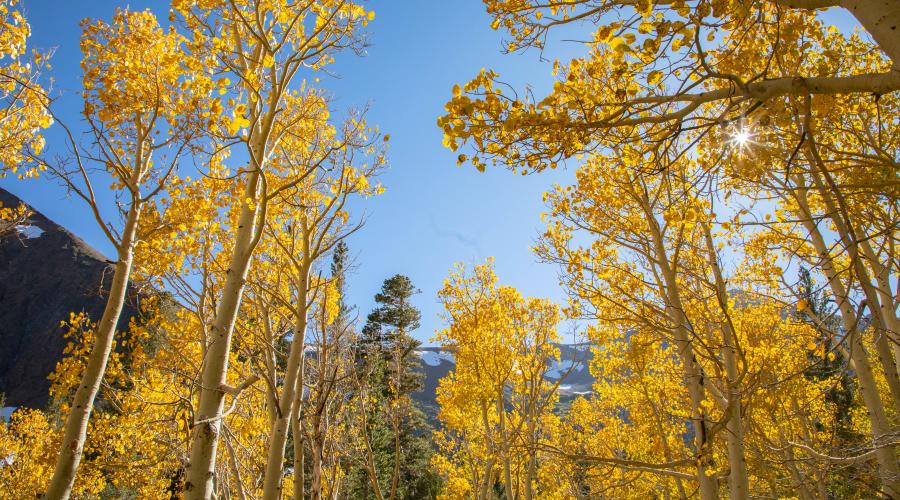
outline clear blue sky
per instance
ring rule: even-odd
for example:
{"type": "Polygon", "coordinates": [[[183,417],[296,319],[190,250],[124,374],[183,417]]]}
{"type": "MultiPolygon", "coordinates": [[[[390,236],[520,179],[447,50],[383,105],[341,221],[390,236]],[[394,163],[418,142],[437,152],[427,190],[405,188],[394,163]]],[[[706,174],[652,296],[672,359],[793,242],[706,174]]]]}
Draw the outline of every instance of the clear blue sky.
{"type": "MultiPolygon", "coordinates": [[[[381,180],[387,193],[364,204],[367,225],[349,241],[356,267],[349,281],[349,302],[357,305],[362,318],[373,306],[372,297],[384,279],[396,273],[408,275],[423,293],[415,300],[422,311],[422,327],[416,336],[426,342],[441,325],[436,293],[454,262],[476,263],[494,255],[499,279],[529,295],[550,297],[561,302],[564,298],[554,266],[537,263],[530,249],[541,229],[542,193],[554,182],[564,182],[572,176],[572,169],[524,177],[499,169],[480,174],[471,167],[456,167],[455,154],[441,147],[442,134],[435,124],[454,83],[466,82],[483,67],[493,68],[518,89],[529,83],[538,95],[550,88],[550,62],[540,60],[538,52],[512,55],[501,54],[502,34],[489,29],[490,20],[480,0],[384,0],[367,2],[377,15],[369,26],[371,46],[365,58],[343,53],[332,68],[337,78],[323,76],[321,84],[333,94],[335,111],[370,106],[369,121],[391,135],[390,168],[381,180]]],[[[128,5],[134,10],[153,7],[165,25],[168,2],[92,0],[23,0],[33,33],[31,46],[40,49],[56,48],[53,64],[54,92],[62,94],[57,112],[68,124],[78,126],[80,71],[79,21],[85,17],[109,18],[117,5],[128,5]]],[[[84,205],[51,180],[24,181],[5,179],[0,184],[108,255],[113,254],[84,205]]],[[[564,60],[582,53],[580,45],[569,42],[553,43],[547,53],[564,60]]],[[[61,142],[60,134],[48,132],[49,147],[61,142]]]]}

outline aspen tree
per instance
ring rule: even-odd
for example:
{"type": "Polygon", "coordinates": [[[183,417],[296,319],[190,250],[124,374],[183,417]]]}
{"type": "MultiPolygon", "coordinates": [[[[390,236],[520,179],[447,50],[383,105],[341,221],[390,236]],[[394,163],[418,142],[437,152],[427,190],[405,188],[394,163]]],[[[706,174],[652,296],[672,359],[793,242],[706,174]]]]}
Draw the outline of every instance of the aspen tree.
{"type": "MultiPolygon", "coordinates": [[[[765,126],[757,126],[757,136],[751,144],[728,153],[725,168],[727,179],[723,186],[755,199],[775,196],[779,205],[763,220],[768,234],[759,234],[752,253],[760,260],[776,256],[801,262],[816,273],[835,302],[842,332],[832,331],[832,339],[850,359],[870,418],[873,451],[879,458],[884,489],[896,488],[896,462],[890,413],[897,414],[900,379],[897,374],[895,311],[883,305],[894,289],[884,278],[896,261],[891,249],[896,222],[883,217],[896,209],[893,160],[884,153],[896,139],[896,125],[880,118],[883,112],[897,108],[896,94],[874,102],[859,96],[808,97],[789,101],[767,112],[765,126]],[[879,378],[883,377],[889,390],[886,395],[878,394],[879,378]],[[862,323],[867,309],[872,323],[867,329],[862,323]],[[760,161],[770,164],[768,169],[759,168],[760,161]],[[870,351],[876,355],[877,362],[870,361],[870,351]]],[[[799,299],[796,308],[818,325],[828,319],[815,316],[799,299]]],[[[844,44],[852,55],[863,49],[860,41],[852,39],[844,44]]],[[[875,64],[862,55],[863,64],[875,64]]]]}
{"type": "Polygon", "coordinates": [[[556,326],[560,320],[559,307],[545,299],[523,298],[514,288],[498,285],[492,262],[488,261],[467,274],[460,264],[453,270],[439,294],[444,306],[448,326],[434,337],[446,348],[454,353],[456,365],[450,375],[442,380],[438,390],[439,417],[444,426],[436,435],[442,455],[434,459],[435,464],[447,481],[447,495],[488,498],[496,483],[501,484],[505,495],[512,498],[540,498],[554,495],[557,486],[541,477],[539,469],[544,461],[543,445],[548,441],[546,429],[554,419],[552,409],[558,401],[558,382],[550,382],[547,378],[551,363],[559,360],[556,326]]]}
{"type": "MultiPolygon", "coordinates": [[[[265,225],[267,209],[273,193],[270,162],[280,143],[291,131],[291,123],[279,121],[293,82],[303,68],[318,70],[332,62],[335,54],[343,49],[362,50],[361,29],[374,15],[356,4],[343,0],[306,1],[297,3],[284,0],[231,2],[175,0],[172,8],[193,36],[192,48],[198,57],[221,74],[219,84],[232,99],[228,103],[232,118],[225,131],[226,140],[247,155],[249,164],[238,172],[243,191],[233,202],[241,210],[232,240],[226,281],[222,288],[210,329],[200,382],[202,389],[198,404],[185,490],[186,498],[211,498],[214,489],[216,453],[220,432],[233,330],[252,257],[265,225]]],[[[294,173],[294,183],[300,182],[315,169],[302,166],[294,173]]]]}
{"type": "Polygon", "coordinates": [[[44,163],[72,191],[87,203],[95,220],[117,252],[114,272],[109,287],[106,307],[94,333],[94,346],[68,414],[53,476],[46,490],[47,499],[68,498],[79,466],[93,404],[105,372],[126,295],[137,243],[141,233],[141,216],[146,207],[165,186],[196,133],[198,109],[208,83],[202,79],[190,79],[185,75],[196,71],[195,60],[184,56],[181,46],[184,40],[176,32],[163,30],[152,13],[117,10],[111,23],[85,21],[82,34],[84,115],[89,125],[94,148],[82,152],[70,132],[69,137],[75,160],[73,166],[44,163]],[[123,208],[118,209],[123,221],[120,232],[104,219],[103,208],[95,193],[91,173],[99,167],[111,177],[112,187],[123,198],[123,208]],[[140,73],[147,78],[133,78],[140,73]]]}
{"type": "MultiPolygon", "coordinates": [[[[384,155],[367,136],[365,121],[353,118],[346,123],[339,139],[327,133],[323,145],[311,147],[306,144],[289,145],[289,140],[279,146],[285,150],[274,161],[317,166],[303,182],[278,191],[277,199],[272,208],[273,223],[269,225],[268,234],[263,234],[274,266],[288,269],[285,294],[273,296],[263,285],[263,295],[289,309],[292,336],[281,390],[274,386],[271,391],[278,396],[269,438],[269,458],[266,466],[264,498],[279,498],[282,485],[282,465],[290,420],[298,391],[304,388],[307,329],[310,311],[326,291],[318,286],[311,286],[315,265],[340,242],[362,226],[351,223],[347,204],[356,197],[366,197],[382,192],[381,186],[373,182],[384,165],[384,155]]],[[[303,435],[294,435],[295,446],[303,446],[303,435]]],[[[268,379],[277,380],[277,373],[270,373],[268,379]]],[[[333,301],[337,298],[333,292],[327,296],[333,301]]],[[[295,466],[295,475],[300,472],[295,466]]]]}
{"type": "MultiPolygon", "coordinates": [[[[536,3],[525,0],[486,0],[493,27],[509,33],[509,52],[530,47],[544,48],[550,32],[559,25],[585,25],[587,54],[567,62],[553,62],[554,89],[545,97],[510,92],[497,73],[487,68],[466,84],[453,86],[453,94],[437,124],[444,130],[446,146],[455,150],[468,143],[478,154],[462,154],[459,160],[481,169],[493,164],[527,172],[542,170],[606,142],[603,137],[609,129],[647,125],[643,135],[628,140],[676,141],[685,131],[701,131],[761,115],[769,102],[785,97],[813,95],[889,94],[900,90],[896,48],[888,44],[865,44],[876,63],[866,68],[847,66],[826,39],[827,30],[814,11],[785,7],[792,2],[705,0],[695,2],[588,0],[536,3]],[[820,64],[812,67],[795,62],[826,55],[820,64]]],[[[893,25],[887,20],[899,10],[883,0],[871,0],[869,7],[849,6],[856,14],[867,9],[878,19],[858,18],[865,29],[879,31],[893,25]]]]}

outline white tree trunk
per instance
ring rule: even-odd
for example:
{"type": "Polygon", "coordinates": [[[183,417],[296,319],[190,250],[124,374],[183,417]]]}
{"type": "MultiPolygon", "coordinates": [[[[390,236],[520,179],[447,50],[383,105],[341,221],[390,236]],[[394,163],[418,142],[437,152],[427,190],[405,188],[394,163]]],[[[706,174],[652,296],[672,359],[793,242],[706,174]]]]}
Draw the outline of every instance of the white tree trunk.
{"type": "Polygon", "coordinates": [[[728,308],[728,297],[725,282],[722,275],[710,229],[707,225],[703,225],[709,262],[713,273],[717,302],[724,318],[721,327],[723,338],[722,354],[726,377],[728,407],[726,427],[726,441],[730,470],[729,481],[731,500],[746,500],[749,496],[749,482],[745,454],[744,431],[742,416],[742,397],[736,361],[737,337],[730,320],[728,308]]]}
{"type": "Polygon", "coordinates": [[[99,390],[107,365],[114,340],[115,331],[122,311],[133,261],[134,246],[141,212],[140,201],[134,201],[129,209],[118,252],[118,258],[103,315],[94,332],[94,343],[86,366],[66,420],[63,437],[53,474],[44,498],[51,500],[66,499],[70,496],[82,455],[89,419],[91,415],[95,398],[99,390]]]}
{"type": "Polygon", "coordinates": [[[884,406],[877,389],[873,372],[857,326],[858,319],[849,301],[847,292],[836,273],[824,239],[810,216],[810,211],[803,194],[798,194],[798,204],[801,210],[799,216],[821,261],[821,266],[837,303],[843,325],[850,338],[850,358],[856,373],[860,392],[867,410],[873,438],[883,489],[900,499],[900,472],[893,446],[887,446],[881,441],[889,437],[891,429],[884,406]]]}
{"type": "Polygon", "coordinates": [[[689,393],[692,414],[691,419],[699,459],[697,463],[697,473],[701,500],[714,500],[718,498],[718,487],[716,478],[706,473],[713,469],[712,444],[710,440],[708,422],[702,404],[705,398],[704,379],[702,372],[693,349],[692,333],[688,327],[688,319],[685,315],[678,288],[677,279],[670,265],[661,232],[654,219],[649,218],[650,229],[656,260],[660,265],[666,288],[666,311],[674,333],[675,342],[681,359],[685,385],[689,393]]]}
{"type": "Polygon", "coordinates": [[[499,418],[499,436],[501,441],[503,466],[503,475],[504,487],[506,498],[516,498],[517,496],[512,480],[510,448],[509,437],[507,433],[505,418],[504,397],[504,386],[500,385],[497,392],[496,408],[499,418]]]}
{"type": "Polygon", "coordinates": [[[895,365],[900,375],[900,322],[894,308],[893,290],[890,281],[891,277],[887,267],[879,261],[868,240],[864,240],[860,245],[875,275],[877,286],[877,291],[880,301],[880,311],[885,323],[887,337],[892,350],[895,365]]]}
{"type": "Polygon", "coordinates": [[[900,71],[900,3],[896,0],[841,0],[840,5],[849,11],[860,23],[872,37],[879,46],[891,60],[895,71],[900,71]]]}
{"type": "MultiPolygon", "coordinates": [[[[303,391],[302,385],[298,385],[300,369],[305,353],[305,338],[307,325],[308,265],[304,263],[299,282],[298,299],[296,315],[296,323],[286,370],[284,376],[284,385],[278,403],[279,410],[270,429],[267,459],[264,477],[263,499],[274,500],[281,498],[284,455],[290,421],[295,398],[295,391],[303,391]]],[[[294,436],[295,446],[302,441],[298,441],[298,436],[294,436]]],[[[306,244],[303,251],[306,252],[306,244]]]]}
{"type": "Polygon", "coordinates": [[[186,472],[185,500],[209,499],[214,495],[216,454],[225,394],[223,387],[226,383],[232,334],[252,256],[254,238],[257,230],[259,205],[260,171],[254,168],[248,175],[241,203],[241,209],[235,241],[224,287],[208,339],[200,382],[201,389],[198,409],[192,435],[190,459],[186,472]]]}
{"type": "MultiPolygon", "coordinates": [[[[826,168],[818,162],[818,155],[811,158],[820,167],[821,175],[813,176],[829,214],[849,256],[853,270],[866,298],[874,331],[876,352],[889,388],[895,410],[900,412],[900,380],[889,339],[891,332],[887,326],[887,320],[884,316],[884,309],[881,304],[881,298],[872,282],[858,242],[867,240],[853,226],[847,206],[826,168]],[[823,183],[822,176],[828,181],[823,183]]],[[[877,264],[876,260],[871,264],[877,264]]]]}
{"type": "Polygon", "coordinates": [[[303,391],[305,382],[305,357],[301,357],[301,361],[297,383],[298,390],[295,390],[295,397],[293,407],[291,413],[291,430],[293,438],[293,465],[294,469],[293,480],[293,499],[298,500],[305,498],[304,490],[305,486],[304,434],[302,420],[303,391]]]}

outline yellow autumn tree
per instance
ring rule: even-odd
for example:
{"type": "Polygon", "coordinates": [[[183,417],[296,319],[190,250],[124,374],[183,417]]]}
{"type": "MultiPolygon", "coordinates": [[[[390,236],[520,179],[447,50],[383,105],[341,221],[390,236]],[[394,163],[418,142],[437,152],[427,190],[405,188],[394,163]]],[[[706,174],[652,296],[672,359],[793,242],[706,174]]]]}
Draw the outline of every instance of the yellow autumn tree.
{"type": "MultiPolygon", "coordinates": [[[[585,1],[533,3],[526,0],[485,1],[493,26],[510,34],[509,51],[544,46],[558,26],[585,30],[587,54],[552,66],[556,81],[546,98],[509,89],[495,72],[486,69],[464,86],[456,86],[439,123],[452,150],[469,145],[475,154],[461,153],[459,163],[470,162],[478,169],[497,164],[525,173],[556,167],[567,159],[584,160],[589,166],[579,171],[579,186],[596,186],[573,197],[558,192],[557,220],[550,226],[548,259],[558,261],[573,280],[564,283],[575,296],[589,297],[600,289],[605,299],[633,315],[654,312],[639,308],[654,283],[655,311],[683,330],[668,340],[678,346],[691,403],[696,453],[703,455],[704,443],[723,426],[742,425],[724,432],[731,496],[747,496],[745,421],[734,416],[746,412],[729,392],[745,397],[740,338],[732,323],[728,275],[721,269],[715,214],[739,215],[730,222],[759,238],[747,251],[762,274],[747,271],[742,284],[760,283],[785,306],[803,303],[796,286],[774,286],[800,257],[825,282],[838,306],[841,327],[831,329],[830,342],[845,352],[869,418],[869,448],[836,461],[877,463],[880,486],[888,496],[896,493],[898,477],[894,417],[898,390],[895,310],[886,306],[893,287],[887,278],[895,261],[891,247],[897,168],[891,153],[894,125],[889,117],[898,91],[896,33],[886,28],[899,10],[876,2],[847,5],[832,2],[752,1],[647,2],[585,1]],[[812,9],[845,6],[872,38],[830,28],[812,9]],[[584,231],[602,236],[592,246],[567,248],[571,233],[584,231]],[[622,251],[637,255],[636,264],[652,271],[638,282],[622,251]],[[702,402],[710,398],[732,414],[721,422],[702,402]],[[772,195],[788,200],[774,215],[764,205],[772,195]],[[625,228],[629,238],[606,232],[609,227],[625,228]],[[862,213],[877,221],[873,229],[864,228],[862,213]],[[866,309],[872,326],[859,328],[866,309]],[[604,193],[611,176],[622,178],[604,193]],[[610,214],[592,222],[585,214],[610,214]],[[632,183],[645,191],[628,195],[632,183]],[[643,233],[632,232],[634,223],[641,223],[643,233]],[[620,213],[628,199],[635,207],[620,213]],[[702,290],[708,299],[704,305],[697,297],[702,290]]],[[[705,499],[716,495],[717,446],[710,440],[708,460],[694,476],[705,499]]],[[[803,307],[804,317],[821,331],[828,318],[816,318],[803,307]]]]}
{"type": "Polygon", "coordinates": [[[69,189],[86,202],[96,222],[116,251],[115,271],[108,290],[107,304],[94,332],[94,344],[88,364],[66,419],[65,430],[53,476],[47,488],[47,498],[68,498],[78,469],[93,404],[101,383],[114,342],[114,336],[125,299],[141,225],[141,214],[165,186],[198,132],[195,118],[210,87],[209,81],[185,76],[198,70],[198,61],[186,56],[182,50],[183,38],[172,30],[163,30],[152,13],[117,10],[111,21],[84,21],[82,34],[84,116],[89,126],[93,147],[84,151],[69,131],[74,160],[72,165],[41,160],[69,189]],[[118,222],[108,221],[94,187],[98,171],[106,174],[124,202],[116,207],[118,222]]]}
{"type": "MultiPolygon", "coordinates": [[[[232,119],[220,133],[224,152],[239,151],[249,159],[247,165],[236,172],[244,189],[232,201],[240,213],[231,241],[227,243],[231,253],[227,277],[216,301],[216,312],[210,327],[201,377],[201,390],[185,490],[186,498],[210,498],[214,489],[216,453],[226,393],[222,390],[228,374],[233,331],[253,254],[267,220],[267,211],[275,186],[269,183],[273,158],[281,141],[289,138],[294,124],[284,122],[281,112],[291,93],[298,88],[299,73],[326,67],[339,51],[362,47],[362,29],[374,15],[355,3],[336,0],[290,2],[285,0],[228,2],[177,0],[172,3],[174,16],[192,36],[190,47],[194,55],[221,76],[218,82],[227,100],[225,113],[232,119]]],[[[315,165],[294,165],[293,183],[299,183],[315,170],[315,165]]],[[[287,114],[288,121],[304,118],[287,114]]]]}
{"type": "Polygon", "coordinates": [[[42,164],[29,161],[33,155],[42,153],[46,143],[40,131],[52,125],[53,119],[48,109],[50,100],[40,81],[41,69],[49,69],[48,54],[32,50],[30,54],[26,43],[31,34],[30,24],[25,20],[19,0],[4,0],[0,5],[0,104],[0,124],[0,178],[12,172],[22,178],[36,176],[43,168],[42,164]]]}
{"type": "MultiPolygon", "coordinates": [[[[379,194],[383,189],[374,181],[386,163],[382,146],[371,137],[361,116],[349,119],[339,132],[321,125],[303,135],[296,129],[280,144],[277,156],[273,160],[288,174],[282,186],[276,178],[269,209],[270,221],[264,229],[259,245],[260,265],[251,274],[252,301],[262,316],[260,322],[266,325],[266,335],[259,343],[267,361],[266,381],[273,396],[265,493],[265,498],[278,498],[282,489],[284,453],[290,424],[295,422],[304,411],[298,398],[305,384],[305,355],[310,313],[316,304],[327,299],[333,302],[338,298],[335,291],[328,292],[328,280],[316,276],[316,267],[341,241],[361,228],[361,223],[352,222],[348,208],[353,199],[379,194]],[[282,357],[275,347],[286,341],[285,336],[290,336],[290,345],[283,372],[275,368],[282,357]],[[305,170],[307,177],[298,183],[291,174],[305,170]]],[[[302,453],[304,439],[296,426],[293,430],[295,451],[302,453]]],[[[303,487],[302,469],[294,467],[295,491],[303,487]]],[[[322,480],[312,483],[313,496],[321,495],[322,480]]],[[[322,329],[331,324],[322,317],[317,322],[322,329]]],[[[323,349],[328,346],[322,344],[313,347],[323,349]]]]}
{"type": "Polygon", "coordinates": [[[452,372],[441,380],[437,398],[440,405],[439,418],[443,426],[435,435],[440,453],[434,457],[435,466],[445,479],[444,498],[486,498],[499,486],[508,498],[560,498],[560,484],[541,470],[548,459],[544,447],[557,418],[553,413],[558,399],[558,382],[547,380],[553,361],[559,361],[556,327],[560,320],[559,307],[545,299],[523,298],[514,288],[498,285],[491,261],[475,267],[470,276],[461,265],[451,273],[439,295],[444,306],[448,327],[437,334],[435,340],[454,354],[456,364],[452,372]]]}
{"type": "MultiPolygon", "coordinates": [[[[728,274],[723,268],[725,247],[748,237],[730,218],[717,222],[730,208],[716,205],[704,186],[713,181],[702,161],[684,159],[670,162],[654,176],[642,171],[660,161],[653,150],[624,146],[611,156],[592,155],[578,171],[574,186],[559,186],[548,195],[551,220],[537,251],[544,259],[561,264],[564,284],[574,297],[574,313],[597,322],[587,333],[598,349],[593,368],[599,384],[593,401],[575,404],[571,425],[590,443],[612,443],[600,457],[589,444],[571,458],[618,471],[594,488],[622,488],[636,479],[646,480],[645,494],[718,496],[718,480],[728,478],[729,497],[744,497],[767,491],[796,491],[828,487],[815,468],[825,465],[831,449],[819,433],[827,429],[832,435],[839,422],[824,393],[839,380],[834,374],[818,378],[806,376],[814,362],[807,358],[807,346],[822,347],[814,324],[784,317],[797,299],[780,289],[784,273],[777,255],[758,245],[735,257],[747,263],[728,274]],[[770,472],[779,471],[792,481],[789,488],[780,487],[770,472]],[[802,455],[805,467],[789,462],[802,455]],[[654,434],[654,442],[632,438],[654,434]],[[770,397],[775,390],[783,395],[781,401],[770,397]],[[586,431],[582,422],[593,422],[586,431]]],[[[871,449],[830,462],[870,463],[875,457],[886,488],[891,487],[887,455],[893,448],[876,430],[871,449]]]]}
{"type": "Polygon", "coordinates": [[[810,8],[840,7],[840,2],[775,0],[674,2],[595,0],[533,2],[526,0],[485,0],[494,27],[510,34],[509,51],[543,46],[555,28],[583,26],[587,54],[567,62],[555,60],[552,71],[556,78],[552,91],[544,98],[509,90],[494,70],[485,70],[463,86],[454,86],[453,95],[438,123],[445,133],[445,145],[455,150],[464,144],[472,144],[478,155],[461,154],[460,162],[471,162],[476,168],[497,164],[528,172],[554,167],[559,162],[608,142],[604,137],[607,130],[646,125],[641,135],[626,140],[678,141],[684,132],[713,130],[724,125],[741,129],[744,121],[762,116],[769,105],[787,98],[814,95],[888,94],[900,90],[900,78],[891,68],[898,64],[895,30],[889,30],[891,16],[900,15],[894,7],[887,9],[876,1],[856,3],[850,11],[878,44],[865,43],[867,58],[877,63],[867,67],[847,63],[827,39],[824,24],[810,8]],[[820,64],[810,67],[791,63],[796,59],[817,58],[820,64]]]}

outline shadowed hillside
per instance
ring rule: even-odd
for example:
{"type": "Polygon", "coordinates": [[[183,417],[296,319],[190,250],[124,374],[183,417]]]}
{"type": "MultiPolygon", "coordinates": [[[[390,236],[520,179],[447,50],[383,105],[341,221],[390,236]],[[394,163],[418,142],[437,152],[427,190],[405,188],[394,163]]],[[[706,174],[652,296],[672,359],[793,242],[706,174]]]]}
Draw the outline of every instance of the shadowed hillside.
{"type": "MultiPolygon", "coordinates": [[[[32,208],[28,225],[0,240],[0,392],[5,393],[7,406],[43,407],[47,401],[49,385],[47,378],[61,356],[66,343],[60,321],[68,319],[70,312],[86,311],[95,322],[101,316],[105,303],[101,281],[108,282],[112,275],[112,266],[101,253],[32,208]]],[[[0,188],[0,202],[5,206],[17,206],[22,200],[0,188]]],[[[126,304],[119,326],[127,325],[135,310],[132,304],[126,304]]]]}

